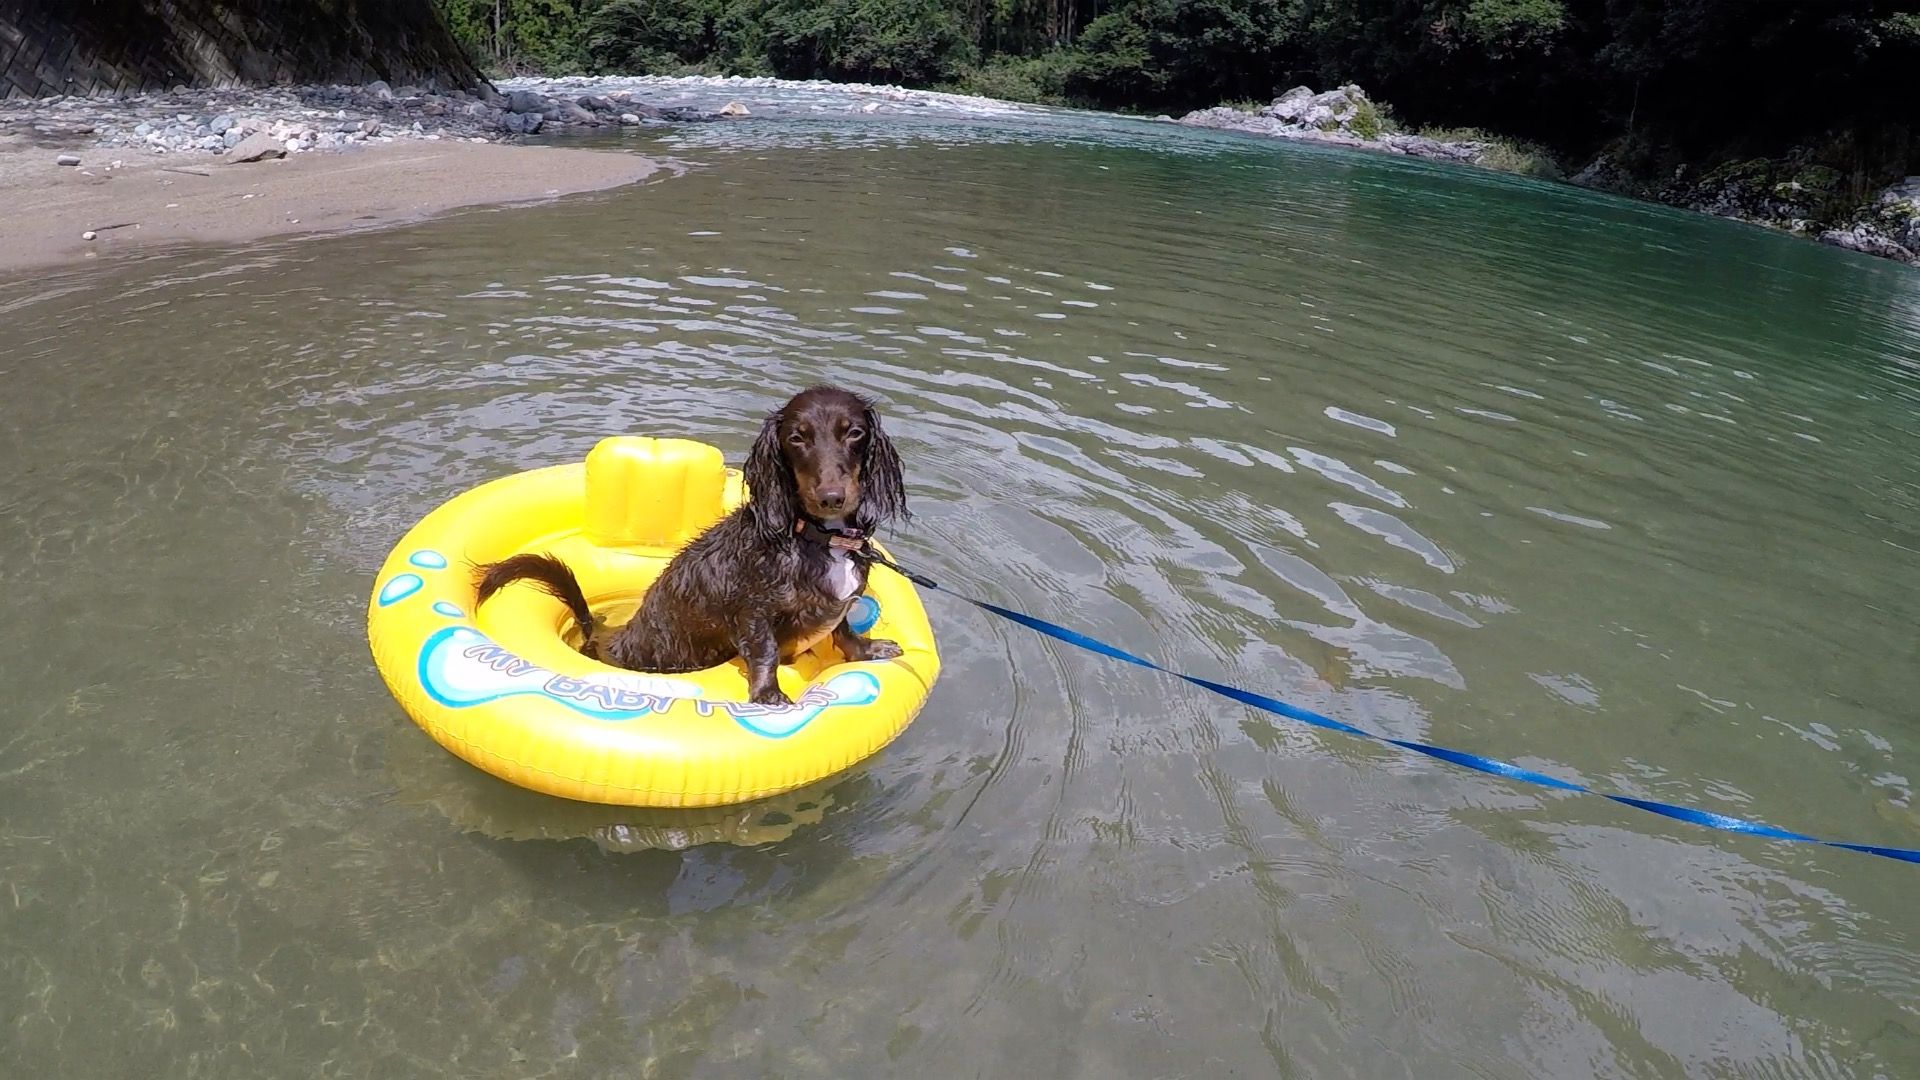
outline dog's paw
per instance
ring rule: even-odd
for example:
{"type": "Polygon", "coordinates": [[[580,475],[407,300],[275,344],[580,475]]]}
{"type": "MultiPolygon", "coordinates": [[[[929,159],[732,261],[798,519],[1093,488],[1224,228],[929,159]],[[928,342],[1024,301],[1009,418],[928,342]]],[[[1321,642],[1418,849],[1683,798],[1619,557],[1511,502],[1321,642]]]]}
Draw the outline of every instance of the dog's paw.
{"type": "Polygon", "coordinates": [[[903,655],[903,651],[899,645],[891,640],[879,639],[872,639],[866,642],[863,659],[867,661],[880,661],[893,659],[903,655]]]}
{"type": "Polygon", "coordinates": [[[751,695],[750,700],[753,704],[772,707],[789,707],[794,703],[782,689],[775,685],[755,693],[751,695]]]}

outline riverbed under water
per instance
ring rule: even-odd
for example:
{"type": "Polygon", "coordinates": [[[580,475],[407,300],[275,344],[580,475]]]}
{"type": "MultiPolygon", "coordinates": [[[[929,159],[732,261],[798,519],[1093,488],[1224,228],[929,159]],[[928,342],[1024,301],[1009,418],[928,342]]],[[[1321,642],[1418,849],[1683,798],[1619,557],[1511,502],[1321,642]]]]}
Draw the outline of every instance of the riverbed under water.
{"type": "Polygon", "coordinates": [[[574,459],[616,431],[702,437],[738,461],[761,414],[814,379],[875,393],[905,458],[916,518],[892,544],[943,583],[1080,628],[1176,668],[1266,691],[1375,731],[1488,753],[1612,791],[1694,805],[1841,839],[1920,847],[1912,761],[1920,747],[1920,274],[1753,229],[1493,174],[1111,119],[1035,116],[961,122],[781,119],[603,140],[691,163],[687,174],[620,192],[379,232],[150,257],[119,269],[0,284],[0,1053],[11,1076],[1898,1077],[1920,1074],[1919,866],[1697,829],[1592,798],[1541,791],[1268,717],[929,596],[946,668],[922,716],[883,754],[820,787],[748,810],[677,815],[569,805],[506,787],[444,753],[401,714],[372,671],[362,627],[371,573],[405,528],[449,495],[503,473],[574,459]]]}

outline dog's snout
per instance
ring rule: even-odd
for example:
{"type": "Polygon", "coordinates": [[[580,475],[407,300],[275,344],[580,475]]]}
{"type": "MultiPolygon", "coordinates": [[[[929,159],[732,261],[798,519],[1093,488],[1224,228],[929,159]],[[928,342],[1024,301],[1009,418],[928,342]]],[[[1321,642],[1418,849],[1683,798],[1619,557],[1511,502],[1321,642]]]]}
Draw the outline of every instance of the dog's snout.
{"type": "Polygon", "coordinates": [[[845,507],[846,501],[846,490],[844,486],[825,486],[817,493],[822,506],[829,510],[839,510],[845,507]]]}

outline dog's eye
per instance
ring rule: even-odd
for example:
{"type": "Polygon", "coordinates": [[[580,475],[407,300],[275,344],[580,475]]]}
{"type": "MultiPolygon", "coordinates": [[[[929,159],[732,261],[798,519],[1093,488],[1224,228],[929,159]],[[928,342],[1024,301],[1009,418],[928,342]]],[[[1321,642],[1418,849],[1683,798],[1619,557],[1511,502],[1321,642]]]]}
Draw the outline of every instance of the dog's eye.
{"type": "Polygon", "coordinates": [[[863,428],[857,427],[853,427],[848,430],[845,437],[850,442],[857,442],[861,440],[866,436],[866,432],[863,428]]]}
{"type": "Polygon", "coordinates": [[[808,440],[805,435],[795,431],[795,433],[790,434],[787,441],[794,445],[805,445],[808,440]]]}

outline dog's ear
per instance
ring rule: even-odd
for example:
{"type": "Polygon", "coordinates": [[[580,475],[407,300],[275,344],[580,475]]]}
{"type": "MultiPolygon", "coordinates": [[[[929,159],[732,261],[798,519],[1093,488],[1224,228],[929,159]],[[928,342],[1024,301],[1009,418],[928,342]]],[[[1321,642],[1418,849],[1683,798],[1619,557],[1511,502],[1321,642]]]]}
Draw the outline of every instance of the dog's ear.
{"type": "Polygon", "coordinates": [[[896,519],[903,521],[912,520],[907,505],[901,461],[894,445],[884,430],[879,415],[869,402],[862,402],[865,407],[863,420],[867,435],[862,443],[861,496],[858,513],[863,531],[870,531],[879,524],[896,519]]]}
{"type": "Polygon", "coordinates": [[[798,492],[784,454],[780,436],[780,417],[777,412],[768,416],[746,459],[742,474],[750,494],[750,508],[756,523],[763,532],[773,535],[791,533],[798,515],[798,492]]]}

